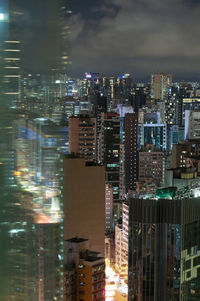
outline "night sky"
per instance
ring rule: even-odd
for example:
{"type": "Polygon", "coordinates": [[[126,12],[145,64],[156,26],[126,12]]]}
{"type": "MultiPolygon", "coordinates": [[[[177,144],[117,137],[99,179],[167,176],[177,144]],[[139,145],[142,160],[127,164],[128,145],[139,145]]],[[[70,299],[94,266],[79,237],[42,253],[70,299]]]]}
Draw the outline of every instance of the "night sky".
{"type": "MultiPolygon", "coordinates": [[[[70,54],[72,65],[67,71],[69,75],[81,78],[86,71],[99,72],[106,75],[130,73],[134,81],[148,81],[152,72],[171,72],[176,80],[200,80],[200,1],[193,0],[74,0],[69,0],[67,8],[73,12],[69,20],[70,30],[70,54]]],[[[23,5],[24,16],[19,15],[22,36],[21,38],[24,49],[25,68],[34,72],[43,72],[55,65],[60,52],[60,32],[57,25],[59,16],[55,13],[60,1],[52,0],[34,0],[28,1],[12,0],[17,9],[23,5]]]]}
{"type": "Polygon", "coordinates": [[[107,74],[122,73],[131,73],[136,80],[148,80],[149,76],[152,72],[161,71],[172,73],[177,80],[182,79],[200,80],[200,65],[199,61],[200,57],[200,2],[192,0],[103,0],[99,1],[95,0],[73,0],[70,8],[73,12],[70,22],[71,28],[71,55],[72,63],[71,73],[75,76],[81,76],[85,71],[100,72],[107,74]]]}

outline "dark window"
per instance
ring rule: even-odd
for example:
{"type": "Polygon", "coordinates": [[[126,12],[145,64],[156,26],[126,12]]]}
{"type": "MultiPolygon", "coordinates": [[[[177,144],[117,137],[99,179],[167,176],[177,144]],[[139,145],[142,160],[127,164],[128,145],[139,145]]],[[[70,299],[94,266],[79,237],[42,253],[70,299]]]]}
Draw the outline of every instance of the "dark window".
{"type": "Polygon", "coordinates": [[[191,260],[189,260],[185,262],[185,268],[186,270],[191,268],[191,260]]]}
{"type": "Polygon", "coordinates": [[[200,256],[195,258],[194,257],[193,264],[195,266],[200,265],[200,256]]]}

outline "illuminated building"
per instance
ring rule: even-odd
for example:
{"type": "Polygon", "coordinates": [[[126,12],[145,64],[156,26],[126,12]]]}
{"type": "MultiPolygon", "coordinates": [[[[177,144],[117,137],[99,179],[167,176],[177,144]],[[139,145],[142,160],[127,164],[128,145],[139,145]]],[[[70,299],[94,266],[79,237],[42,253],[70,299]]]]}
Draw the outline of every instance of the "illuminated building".
{"type": "Polygon", "coordinates": [[[31,200],[27,200],[27,203],[23,202],[22,206],[27,206],[31,211],[33,219],[34,246],[31,251],[35,254],[36,258],[34,262],[30,259],[30,264],[34,265],[36,269],[33,288],[37,296],[35,300],[41,301],[47,299],[52,299],[62,300],[62,288],[63,250],[62,242],[63,238],[62,213],[62,205],[59,198],[59,179],[60,174],[59,167],[59,161],[60,157],[57,150],[59,146],[59,127],[46,118],[38,118],[36,119],[19,119],[14,121],[15,132],[14,143],[16,151],[16,165],[17,169],[14,173],[17,183],[24,190],[33,195],[31,200]]]}
{"type": "Polygon", "coordinates": [[[125,155],[124,144],[120,143],[120,167],[119,184],[119,198],[120,200],[124,200],[125,198],[126,189],[125,188],[125,155]]]}
{"type": "Polygon", "coordinates": [[[160,186],[164,183],[164,172],[165,168],[163,152],[157,151],[155,146],[151,144],[149,144],[142,147],[143,148],[139,151],[138,166],[138,181],[144,182],[147,181],[147,182],[151,181],[157,185],[160,186]]]}
{"type": "Polygon", "coordinates": [[[134,111],[133,112],[133,107],[128,105],[120,104],[117,106],[117,112],[120,116],[121,118],[125,118],[125,115],[129,113],[133,113],[134,111]]]}
{"type": "Polygon", "coordinates": [[[97,256],[98,253],[86,251],[85,253],[81,254],[80,260],[79,263],[78,278],[78,282],[79,300],[84,295],[86,300],[99,300],[104,301],[105,299],[105,262],[103,257],[97,256]],[[82,276],[82,272],[84,275],[86,276],[82,276]]]}
{"type": "Polygon", "coordinates": [[[17,95],[11,93],[18,93],[19,91],[16,69],[10,67],[18,67],[15,63],[19,57],[18,51],[11,50],[20,50],[11,43],[15,40],[11,34],[9,9],[9,5],[8,1],[0,1],[0,83],[1,81],[0,94],[1,105],[0,112],[0,198],[0,239],[1,243],[0,252],[0,300],[10,300],[12,296],[17,297],[22,300],[26,300],[27,294],[27,288],[23,288],[26,280],[31,282],[31,278],[28,278],[29,272],[29,268],[28,257],[24,249],[26,246],[26,238],[32,237],[29,231],[31,228],[31,219],[23,215],[28,214],[26,209],[22,208],[19,204],[19,198],[13,192],[15,185],[13,173],[15,169],[15,160],[14,156],[15,152],[12,148],[12,126],[13,114],[10,110],[12,106],[16,104],[17,95]],[[18,276],[22,277],[20,280],[18,276]]]}
{"type": "Polygon", "coordinates": [[[199,172],[199,152],[200,142],[197,138],[196,140],[191,140],[181,141],[177,144],[173,145],[171,156],[169,158],[169,163],[167,167],[165,179],[165,186],[174,186],[184,190],[185,189],[189,193],[191,187],[198,187],[200,173],[199,172]]]}
{"type": "Polygon", "coordinates": [[[106,168],[106,182],[113,186],[113,192],[114,202],[117,202],[119,199],[119,177],[120,155],[120,118],[118,114],[114,113],[101,113],[101,121],[100,132],[98,142],[99,143],[98,148],[99,156],[98,161],[104,163],[106,168]]]}
{"type": "Polygon", "coordinates": [[[115,262],[116,266],[119,270],[120,271],[121,271],[122,259],[121,260],[122,246],[123,237],[122,234],[122,225],[123,224],[119,223],[115,226],[115,262]]]}
{"type": "Polygon", "coordinates": [[[155,183],[152,182],[152,179],[147,180],[146,178],[145,181],[137,181],[136,184],[136,194],[137,196],[142,195],[155,195],[157,187],[155,183]]]}
{"type": "Polygon", "coordinates": [[[4,73],[4,77],[5,95],[11,99],[12,99],[12,105],[15,106],[19,106],[20,98],[21,95],[20,92],[21,77],[20,72],[20,41],[16,40],[16,41],[12,40],[10,41],[4,41],[4,69],[5,69],[4,73]]]}
{"type": "Polygon", "coordinates": [[[76,236],[89,238],[91,249],[99,252],[104,256],[105,230],[105,166],[97,165],[91,162],[85,162],[84,158],[79,158],[69,155],[64,158],[64,180],[63,184],[64,190],[64,209],[65,239],[69,239],[76,236]]]}
{"type": "Polygon", "coordinates": [[[115,227],[115,261],[116,267],[120,274],[128,275],[128,238],[129,228],[128,230],[129,224],[129,209],[128,204],[124,202],[122,206],[122,224],[118,223],[115,227]]]}
{"type": "Polygon", "coordinates": [[[185,140],[188,139],[200,139],[200,111],[192,111],[186,110],[185,113],[185,140]]]}
{"type": "Polygon", "coordinates": [[[81,252],[83,252],[87,250],[89,250],[89,242],[87,239],[81,238],[77,236],[77,237],[72,238],[64,241],[64,267],[65,265],[64,272],[64,300],[69,301],[76,301],[79,293],[77,287],[78,268],[80,257],[81,252]]]}
{"type": "MultiPolygon", "coordinates": [[[[0,294],[1,300],[20,300],[24,301],[28,299],[31,301],[37,300],[37,252],[35,248],[35,242],[36,238],[32,213],[28,205],[28,203],[32,201],[32,195],[29,193],[20,191],[19,189],[13,189],[11,193],[7,193],[7,201],[4,205],[0,204],[2,209],[0,225],[1,231],[1,253],[0,261],[4,276],[0,276],[1,282],[0,288],[1,288],[0,294]],[[8,248],[5,256],[3,253],[3,244],[8,244],[8,248]]],[[[1,194],[4,193],[1,189],[1,194]]]]}
{"type": "Polygon", "coordinates": [[[196,139],[195,140],[191,140],[181,141],[180,140],[178,144],[173,144],[171,156],[171,167],[172,169],[183,168],[187,168],[193,166],[195,166],[199,176],[198,162],[198,158],[200,151],[200,140],[196,139]]]}
{"type": "Polygon", "coordinates": [[[167,144],[167,140],[166,125],[164,124],[155,124],[151,123],[149,124],[145,123],[147,124],[138,124],[138,147],[139,151],[142,145],[143,146],[145,144],[153,144],[155,145],[157,150],[163,151],[166,150],[167,144]]]}
{"type": "Polygon", "coordinates": [[[105,240],[105,257],[108,261],[111,266],[114,266],[115,262],[115,236],[114,232],[115,231],[111,232],[107,234],[106,233],[105,240]]]}
{"type": "Polygon", "coordinates": [[[65,289],[65,296],[64,300],[69,301],[85,300],[90,301],[96,300],[101,301],[105,301],[105,262],[104,258],[100,256],[98,252],[90,251],[88,241],[89,240],[77,237],[66,240],[65,243],[65,283],[64,281],[65,289]]]}
{"type": "Polygon", "coordinates": [[[55,90],[50,79],[54,80],[52,75],[43,83],[44,74],[56,73],[50,69],[57,68],[57,73],[61,72],[56,61],[61,57],[59,53],[55,54],[57,46],[51,48],[50,45],[55,46],[61,37],[58,23],[53,22],[58,19],[60,1],[32,1],[26,2],[9,0],[0,2],[0,48],[1,82],[3,86],[0,90],[1,97],[0,140],[0,161],[4,167],[4,174],[1,183],[5,183],[1,190],[1,205],[5,210],[0,209],[0,219],[5,231],[0,231],[0,240],[5,243],[1,246],[0,266],[6,256],[3,270],[4,276],[0,275],[0,300],[29,300],[33,301],[54,300],[63,300],[62,290],[63,264],[62,242],[63,238],[62,212],[59,196],[59,156],[57,150],[58,145],[56,140],[58,133],[52,129],[49,121],[44,128],[45,119],[35,119],[34,113],[44,116],[51,108],[50,102],[59,91],[55,90]],[[18,116],[25,118],[29,114],[29,120],[24,120],[24,124],[17,120],[18,116]],[[33,67],[35,76],[30,75],[30,80],[27,79],[29,72],[33,67]],[[40,22],[40,36],[37,29],[32,27],[40,22]],[[32,43],[34,39],[34,30],[37,43],[32,43]],[[29,113],[33,104],[33,114],[29,113]],[[29,35],[23,34],[25,28],[29,35]],[[38,22],[31,22],[36,17],[38,22]],[[56,39],[49,39],[50,35],[56,39]],[[10,147],[17,146],[15,150],[10,147]],[[25,86],[28,81],[29,87],[25,86]],[[41,41],[37,39],[42,36],[41,41]],[[40,79],[40,72],[43,73],[40,79]],[[26,58],[30,55],[30,59],[26,58]]]}
{"type": "Polygon", "coordinates": [[[182,102],[182,125],[184,125],[185,119],[185,112],[186,110],[193,111],[199,111],[200,109],[200,98],[198,97],[183,97],[182,102]]]}
{"type": "Polygon", "coordinates": [[[170,88],[168,97],[165,102],[165,120],[166,124],[170,125],[175,124],[180,124],[179,116],[180,112],[179,112],[181,108],[180,107],[180,101],[177,96],[175,92],[174,94],[172,88],[171,90],[170,88]]]}
{"type": "Polygon", "coordinates": [[[128,274],[128,248],[129,244],[128,240],[129,234],[129,206],[127,202],[123,202],[122,209],[122,221],[123,239],[123,247],[122,251],[123,267],[123,271],[127,276],[128,274]]]}
{"type": "Polygon", "coordinates": [[[68,97],[63,98],[64,113],[68,120],[70,118],[68,117],[74,116],[78,116],[80,113],[80,104],[79,99],[78,99],[71,97],[68,96],[68,97]]]}
{"type": "Polygon", "coordinates": [[[172,146],[173,144],[177,144],[180,142],[178,141],[183,141],[184,139],[184,127],[181,127],[177,125],[173,125],[169,127],[168,126],[167,141],[167,147],[169,151],[172,151],[172,146]]]}
{"type": "Polygon", "coordinates": [[[124,200],[125,198],[126,189],[125,184],[125,144],[124,146],[125,138],[125,118],[126,114],[131,113],[133,113],[133,107],[127,105],[121,104],[120,103],[117,107],[117,112],[120,116],[120,163],[119,182],[119,198],[120,200],[124,200]]]}
{"type": "Polygon", "coordinates": [[[96,118],[92,118],[88,116],[80,116],[78,117],[70,117],[69,120],[69,152],[71,153],[80,154],[80,156],[84,157],[86,161],[96,161],[96,118]]]}
{"type": "Polygon", "coordinates": [[[18,30],[19,30],[19,16],[24,14],[16,7],[13,1],[4,1],[7,6],[7,11],[5,10],[3,14],[4,19],[0,21],[0,25],[2,26],[2,22],[6,21],[7,25],[7,30],[6,34],[1,42],[1,57],[3,61],[2,63],[3,73],[2,83],[4,88],[4,95],[10,107],[12,106],[15,107],[15,106],[19,107],[20,100],[21,96],[21,42],[18,30]]]}
{"type": "Polygon", "coordinates": [[[178,301],[180,296],[180,271],[181,249],[181,201],[177,200],[159,199],[161,200],[149,199],[130,199],[129,216],[129,227],[130,231],[129,240],[129,260],[128,299],[129,301],[142,300],[161,300],[163,301],[171,299],[178,301]]]}
{"type": "Polygon", "coordinates": [[[45,118],[37,118],[29,121],[29,126],[27,130],[27,137],[30,141],[30,148],[32,151],[29,156],[30,156],[30,171],[33,178],[36,183],[50,187],[58,187],[59,175],[59,168],[58,164],[59,160],[59,155],[57,150],[58,144],[58,134],[59,136],[58,126],[49,120],[45,118]]]}
{"type": "Polygon", "coordinates": [[[111,185],[107,184],[106,183],[105,192],[105,231],[108,232],[112,231],[113,227],[113,187],[111,185]]]}
{"type": "Polygon", "coordinates": [[[125,141],[124,145],[125,157],[125,181],[126,193],[130,190],[134,190],[136,187],[137,173],[138,175],[137,158],[138,157],[137,150],[137,127],[138,123],[137,118],[137,114],[135,113],[130,113],[125,115],[125,141]]]}
{"type": "Polygon", "coordinates": [[[168,91],[168,90],[172,84],[172,75],[170,74],[161,73],[157,73],[152,75],[151,76],[151,97],[157,100],[162,100],[162,101],[167,99],[168,91]]]}

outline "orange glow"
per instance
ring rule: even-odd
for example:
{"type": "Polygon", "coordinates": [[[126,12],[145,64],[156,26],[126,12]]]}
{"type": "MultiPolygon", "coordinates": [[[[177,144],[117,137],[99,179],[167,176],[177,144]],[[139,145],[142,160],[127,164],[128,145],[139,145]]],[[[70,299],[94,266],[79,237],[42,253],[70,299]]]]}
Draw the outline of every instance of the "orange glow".
{"type": "Polygon", "coordinates": [[[14,171],[14,176],[21,176],[22,174],[22,172],[18,171],[14,171]]]}
{"type": "Polygon", "coordinates": [[[44,224],[51,223],[50,217],[48,217],[48,216],[44,214],[41,214],[35,217],[35,223],[40,224],[44,224]]]}

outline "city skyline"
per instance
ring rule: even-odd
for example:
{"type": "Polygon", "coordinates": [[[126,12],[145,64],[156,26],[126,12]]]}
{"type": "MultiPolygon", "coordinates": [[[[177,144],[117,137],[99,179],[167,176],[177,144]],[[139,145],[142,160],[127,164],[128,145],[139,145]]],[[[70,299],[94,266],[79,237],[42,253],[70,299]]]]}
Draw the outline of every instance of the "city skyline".
{"type": "Polygon", "coordinates": [[[149,74],[162,71],[172,73],[177,80],[196,80],[200,79],[197,62],[199,58],[199,49],[200,45],[198,39],[199,16],[200,6],[198,2],[190,0],[162,1],[153,0],[135,1],[128,0],[124,1],[113,0],[100,2],[88,0],[83,2],[76,0],[70,4],[72,12],[70,23],[71,29],[71,54],[72,64],[71,69],[72,75],[78,77],[86,71],[101,72],[111,75],[110,72],[117,73],[129,73],[139,81],[148,79],[146,74],[149,74]]]}
{"type": "Polygon", "coordinates": [[[166,3],[158,0],[106,0],[98,1],[62,0],[0,0],[0,221],[0,301],[145,301],[179,301],[200,301],[200,79],[198,75],[198,26],[200,5],[194,0],[170,0],[166,3]]]}

